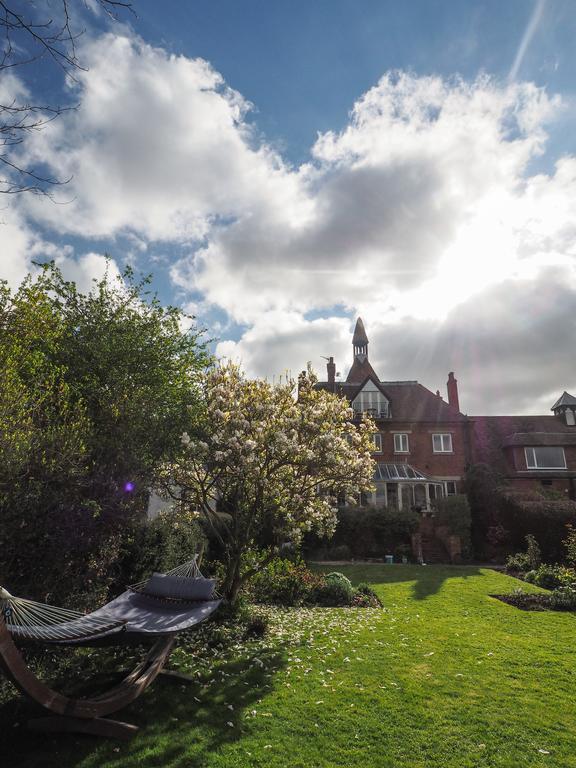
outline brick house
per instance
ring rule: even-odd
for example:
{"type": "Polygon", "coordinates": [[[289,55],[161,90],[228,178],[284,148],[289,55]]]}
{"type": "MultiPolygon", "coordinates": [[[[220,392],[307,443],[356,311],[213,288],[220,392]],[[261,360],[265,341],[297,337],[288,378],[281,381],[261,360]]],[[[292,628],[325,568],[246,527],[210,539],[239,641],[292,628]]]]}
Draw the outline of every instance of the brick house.
{"type": "Polygon", "coordinates": [[[365,410],[373,416],[377,427],[374,437],[374,458],[377,464],[374,493],[366,502],[402,508],[413,506],[429,510],[436,497],[461,493],[463,476],[469,464],[483,462],[498,470],[509,484],[516,487],[553,489],[572,499],[576,499],[576,398],[565,391],[552,407],[553,415],[519,416],[467,416],[460,411],[457,381],[452,372],[447,375],[447,400],[415,381],[381,381],[370,364],[368,352],[369,341],[362,320],[358,317],[352,341],[353,361],[345,382],[337,379],[334,358],[329,358],[327,365],[327,380],[319,382],[317,386],[347,398],[357,419],[365,410]]]}
{"type": "Polygon", "coordinates": [[[452,372],[448,375],[446,403],[439,392],[435,394],[416,381],[381,381],[371,365],[368,353],[369,343],[362,320],[358,318],[353,337],[353,362],[345,382],[337,380],[334,359],[330,357],[327,364],[327,381],[318,382],[318,387],[348,398],[357,420],[366,411],[375,419],[377,431],[374,435],[374,458],[376,462],[375,490],[365,502],[395,507],[401,509],[414,506],[429,510],[435,498],[460,492],[462,477],[471,460],[470,419],[460,412],[457,382],[452,372]]]}
{"type": "Polygon", "coordinates": [[[576,398],[565,391],[552,407],[553,415],[472,417],[473,450],[472,461],[489,464],[499,471],[509,485],[517,488],[544,489],[558,491],[564,498],[576,500],[576,398]]]}

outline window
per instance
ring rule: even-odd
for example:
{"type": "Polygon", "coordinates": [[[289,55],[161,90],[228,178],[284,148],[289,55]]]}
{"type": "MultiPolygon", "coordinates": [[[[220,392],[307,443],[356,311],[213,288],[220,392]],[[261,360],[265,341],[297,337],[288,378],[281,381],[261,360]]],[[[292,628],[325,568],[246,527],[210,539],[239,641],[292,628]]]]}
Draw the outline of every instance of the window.
{"type": "Polygon", "coordinates": [[[352,402],[352,406],[356,415],[367,412],[371,415],[389,417],[389,405],[388,401],[372,381],[368,381],[364,387],[352,402]]]}
{"type": "Polygon", "coordinates": [[[457,493],[456,482],[454,481],[445,481],[445,484],[444,482],[446,496],[456,495],[457,493]]]}
{"type": "Polygon", "coordinates": [[[404,434],[396,433],[394,436],[394,453],[409,453],[408,434],[404,434]]]}
{"type": "Polygon", "coordinates": [[[382,452],[382,435],[379,433],[374,433],[373,435],[374,449],[373,447],[374,452],[378,452],[378,453],[382,452]]]}
{"type": "Polygon", "coordinates": [[[443,434],[432,434],[433,450],[434,453],[450,453],[453,451],[452,444],[452,435],[448,433],[443,434]]]}
{"type": "Polygon", "coordinates": [[[566,463],[563,447],[525,447],[526,465],[528,469],[566,469],[566,463]]]}

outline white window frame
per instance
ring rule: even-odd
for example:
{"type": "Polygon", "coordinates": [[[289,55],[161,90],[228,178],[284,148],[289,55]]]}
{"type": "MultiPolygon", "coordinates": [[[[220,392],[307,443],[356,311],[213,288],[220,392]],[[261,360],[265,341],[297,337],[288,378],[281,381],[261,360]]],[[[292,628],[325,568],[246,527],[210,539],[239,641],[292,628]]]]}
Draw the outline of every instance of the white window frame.
{"type": "Polygon", "coordinates": [[[453,448],[452,433],[432,433],[432,441],[433,453],[453,453],[453,448]],[[436,442],[435,438],[440,438],[440,449],[436,449],[436,442]],[[448,447],[445,446],[447,442],[448,447]]]}
{"type": "Polygon", "coordinates": [[[352,407],[356,415],[367,412],[378,417],[383,417],[388,418],[390,414],[389,407],[389,401],[372,381],[368,381],[360,392],[356,396],[352,402],[352,407]]]}
{"type": "Polygon", "coordinates": [[[446,497],[457,495],[457,486],[456,481],[451,480],[449,481],[444,481],[444,492],[446,497]],[[454,490],[453,493],[449,492],[448,487],[449,485],[453,486],[454,490]]]}
{"type": "Polygon", "coordinates": [[[382,434],[379,432],[377,432],[372,434],[374,446],[373,451],[373,452],[378,453],[382,453],[382,434]]]}
{"type": "Polygon", "coordinates": [[[407,433],[394,433],[394,453],[409,453],[409,438],[407,433]]]}
{"type": "Polygon", "coordinates": [[[526,466],[528,470],[558,470],[567,469],[565,452],[563,447],[559,446],[533,446],[533,447],[524,447],[526,466]],[[536,450],[543,447],[545,448],[550,447],[558,448],[562,453],[563,462],[564,462],[563,466],[539,466],[536,457],[536,450]],[[529,461],[530,452],[532,452],[533,462],[529,461]]]}

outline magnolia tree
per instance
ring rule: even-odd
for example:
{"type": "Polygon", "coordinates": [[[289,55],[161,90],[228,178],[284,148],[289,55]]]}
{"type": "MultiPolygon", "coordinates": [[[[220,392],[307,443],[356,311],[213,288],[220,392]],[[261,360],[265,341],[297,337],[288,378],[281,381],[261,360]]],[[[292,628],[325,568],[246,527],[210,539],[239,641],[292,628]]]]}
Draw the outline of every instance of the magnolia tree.
{"type": "Polygon", "coordinates": [[[227,569],[222,592],[233,602],[241,586],[288,542],[297,544],[304,533],[311,530],[330,535],[336,526],[336,502],[338,496],[354,497],[372,487],[373,463],[371,455],[374,424],[368,417],[356,425],[352,423],[352,411],[345,400],[315,387],[316,379],[310,372],[300,378],[297,388],[294,381],[276,384],[261,380],[247,380],[237,366],[228,363],[209,370],[204,379],[205,428],[199,428],[196,422],[182,436],[182,452],[180,458],[166,468],[165,483],[178,488],[178,502],[184,511],[192,511],[206,520],[222,544],[227,569]],[[256,549],[259,554],[256,565],[253,555],[256,549]]]}

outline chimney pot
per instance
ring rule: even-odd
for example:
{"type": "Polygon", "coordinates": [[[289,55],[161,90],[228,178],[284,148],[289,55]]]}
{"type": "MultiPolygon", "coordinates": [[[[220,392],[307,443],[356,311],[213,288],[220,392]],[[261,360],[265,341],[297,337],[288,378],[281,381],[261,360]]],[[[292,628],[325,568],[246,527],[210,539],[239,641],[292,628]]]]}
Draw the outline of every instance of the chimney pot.
{"type": "Polygon", "coordinates": [[[336,367],[334,361],[334,359],[331,355],[327,363],[327,374],[328,382],[331,386],[333,392],[334,389],[335,380],[336,372],[336,367]]]}

